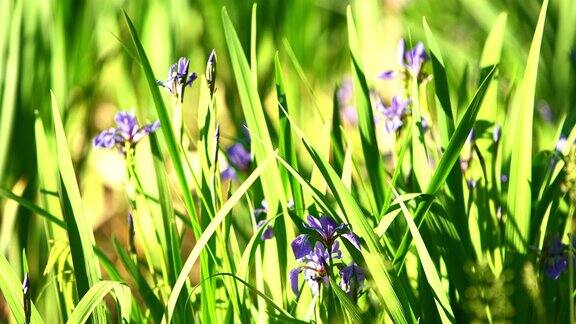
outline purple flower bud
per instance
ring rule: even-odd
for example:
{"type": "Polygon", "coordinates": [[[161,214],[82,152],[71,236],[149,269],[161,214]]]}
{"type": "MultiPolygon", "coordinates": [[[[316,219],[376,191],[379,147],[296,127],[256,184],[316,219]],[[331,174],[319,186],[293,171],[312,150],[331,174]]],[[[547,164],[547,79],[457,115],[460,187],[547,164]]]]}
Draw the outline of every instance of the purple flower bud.
{"type": "Polygon", "coordinates": [[[213,49],[208,59],[206,67],[206,78],[207,82],[210,92],[211,96],[213,96],[215,87],[216,71],[216,54],[214,49],[213,49]]]}
{"type": "Polygon", "coordinates": [[[501,182],[503,183],[507,183],[508,181],[508,176],[506,174],[502,174],[500,178],[501,182]]]}
{"type": "Polygon", "coordinates": [[[129,212],[128,215],[127,219],[128,229],[128,235],[129,249],[130,253],[136,253],[135,242],[135,232],[133,216],[131,212],[129,212]]]}
{"type": "Polygon", "coordinates": [[[467,180],[467,184],[469,189],[474,189],[476,187],[477,181],[477,180],[471,178],[467,180]]]}
{"type": "Polygon", "coordinates": [[[545,102],[541,102],[538,106],[537,110],[538,110],[540,116],[544,121],[549,123],[553,121],[554,116],[550,106],[545,102]]]}
{"type": "Polygon", "coordinates": [[[30,285],[30,281],[29,274],[26,272],[24,276],[23,285],[22,283],[23,301],[23,305],[25,317],[25,322],[26,324],[30,323],[31,315],[31,298],[30,285]]]}

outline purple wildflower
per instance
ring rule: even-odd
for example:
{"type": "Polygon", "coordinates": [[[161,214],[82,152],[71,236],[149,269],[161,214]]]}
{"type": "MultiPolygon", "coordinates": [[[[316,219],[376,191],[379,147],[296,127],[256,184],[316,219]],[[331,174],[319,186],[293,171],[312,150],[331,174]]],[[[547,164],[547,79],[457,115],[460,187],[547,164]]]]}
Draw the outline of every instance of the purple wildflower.
{"type": "Polygon", "coordinates": [[[136,117],[133,113],[122,111],[115,114],[116,127],[105,130],[98,134],[93,140],[93,146],[97,148],[111,148],[115,146],[123,153],[126,154],[126,148],[132,148],[145,136],[157,130],[160,126],[159,120],[140,127],[136,117]]]}
{"type": "Polygon", "coordinates": [[[406,115],[407,110],[407,106],[409,105],[410,99],[404,100],[399,96],[393,96],[391,104],[388,108],[381,102],[377,103],[376,108],[379,111],[386,117],[385,124],[385,128],[388,133],[394,132],[400,128],[403,124],[402,118],[406,115]]]}
{"type": "Polygon", "coordinates": [[[508,176],[506,174],[502,174],[500,178],[501,182],[503,183],[507,183],[508,181],[508,176]]]}
{"type": "Polygon", "coordinates": [[[242,144],[236,143],[229,147],[226,152],[227,152],[228,159],[233,166],[238,169],[242,171],[247,171],[250,163],[252,159],[250,152],[246,150],[242,144]]]}
{"type": "Polygon", "coordinates": [[[563,271],[565,271],[568,266],[568,259],[566,254],[568,247],[566,244],[563,244],[558,236],[556,236],[547,240],[546,244],[541,252],[540,259],[541,265],[544,269],[547,275],[553,280],[557,280],[563,271]]]}
{"type": "Polygon", "coordinates": [[[197,78],[197,74],[193,72],[194,73],[189,74],[189,66],[190,62],[187,58],[181,57],[177,63],[171,65],[169,69],[168,78],[165,80],[158,80],[157,84],[164,87],[172,94],[179,97],[182,101],[182,94],[179,94],[179,88],[183,91],[184,87],[192,85],[193,81],[197,78]]]}
{"type": "Polygon", "coordinates": [[[467,180],[467,185],[469,189],[473,189],[475,188],[477,184],[477,180],[476,180],[472,178],[471,178],[467,180]]]}
{"type": "MultiPolygon", "coordinates": [[[[428,59],[424,46],[422,42],[418,42],[412,49],[406,51],[405,42],[402,38],[399,42],[397,49],[397,55],[398,63],[404,66],[405,69],[413,76],[418,76],[420,72],[422,66],[428,59]]],[[[388,70],[378,74],[377,78],[387,80],[396,78],[398,76],[398,72],[393,70],[388,70]]]]}
{"type": "Polygon", "coordinates": [[[364,270],[353,262],[353,263],[346,267],[341,270],[340,271],[341,280],[340,284],[340,288],[346,292],[350,297],[355,300],[362,285],[365,279],[365,275],[364,270]]]}
{"type": "Polygon", "coordinates": [[[328,285],[329,281],[328,267],[329,267],[329,259],[337,259],[341,258],[341,252],[339,249],[338,241],[332,246],[330,251],[320,242],[316,242],[315,248],[299,260],[305,264],[292,269],[289,274],[290,283],[293,292],[297,295],[299,294],[299,276],[303,271],[304,278],[312,291],[313,295],[317,295],[320,289],[320,284],[328,285]]]}

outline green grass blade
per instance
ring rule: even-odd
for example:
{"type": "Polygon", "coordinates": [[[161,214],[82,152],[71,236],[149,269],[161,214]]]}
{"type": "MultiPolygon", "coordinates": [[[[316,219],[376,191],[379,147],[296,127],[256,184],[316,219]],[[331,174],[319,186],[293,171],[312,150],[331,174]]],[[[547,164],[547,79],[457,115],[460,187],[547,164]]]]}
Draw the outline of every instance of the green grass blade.
{"type": "Polygon", "coordinates": [[[66,228],[66,224],[61,220],[44,209],[31,202],[20,196],[14,194],[10,191],[2,188],[0,188],[0,196],[14,201],[23,207],[36,214],[43,217],[48,221],[64,229],[66,228]]]}
{"type": "Polygon", "coordinates": [[[351,323],[364,323],[363,319],[357,306],[352,303],[349,296],[345,293],[342,290],[332,278],[330,278],[330,286],[332,290],[343,307],[347,312],[347,314],[351,323]]]}
{"type": "MultiPolygon", "coordinates": [[[[435,170],[429,185],[425,193],[431,195],[435,195],[442,187],[459,157],[461,148],[462,148],[474,123],[489,84],[496,70],[496,67],[491,67],[465,112],[458,125],[435,170]]],[[[401,265],[403,264],[411,242],[410,233],[406,233],[396,253],[394,261],[394,265],[396,269],[400,269],[401,265]]],[[[419,227],[422,223],[425,216],[433,201],[424,201],[419,205],[415,214],[415,222],[419,227]]]]}
{"type": "Polygon", "coordinates": [[[374,125],[374,117],[370,97],[370,91],[364,74],[358,62],[359,55],[357,45],[356,33],[350,5],[347,12],[347,20],[353,73],[356,104],[356,108],[358,112],[358,122],[361,139],[362,149],[372,189],[373,195],[372,199],[375,203],[377,209],[372,211],[375,215],[379,215],[379,209],[382,208],[385,198],[385,168],[381,159],[374,125]]]}
{"type": "MultiPolygon", "coordinates": [[[[0,254],[0,271],[2,274],[0,277],[0,291],[17,323],[24,323],[25,318],[22,287],[21,281],[15,273],[4,255],[0,254]]],[[[31,303],[31,323],[43,323],[43,321],[33,303],[31,303]]]]}
{"type": "MultiPolygon", "coordinates": [[[[0,124],[0,185],[4,182],[4,176],[8,174],[4,171],[9,157],[9,147],[11,143],[12,133],[14,118],[17,109],[16,102],[18,82],[19,75],[18,71],[20,67],[20,43],[22,20],[22,10],[23,6],[22,1],[16,1],[16,5],[13,11],[9,30],[10,30],[8,54],[5,75],[1,77],[3,79],[0,83],[0,90],[2,85],[4,86],[1,98],[0,115],[1,113],[0,124]]],[[[1,65],[5,62],[0,62],[1,65]]]]}
{"type": "Polygon", "coordinates": [[[104,297],[112,291],[114,291],[116,298],[119,302],[120,307],[121,321],[126,323],[130,322],[131,293],[129,288],[121,283],[114,281],[101,281],[94,285],[84,296],[74,309],[67,322],[70,324],[85,323],[92,312],[104,299],[104,297]]]}
{"type": "Polygon", "coordinates": [[[195,204],[192,195],[192,191],[187,181],[184,167],[185,163],[181,157],[181,148],[172,128],[168,112],[160,93],[155,77],[139,37],[133,24],[125,11],[124,16],[137,51],[140,62],[142,67],[155,105],[159,120],[162,126],[162,133],[168,149],[169,155],[172,160],[177,177],[186,210],[189,214],[195,235],[199,236],[201,229],[198,219],[195,204]]]}
{"type": "MultiPolygon", "coordinates": [[[[454,314],[451,308],[448,295],[446,293],[443,288],[440,280],[440,276],[424,242],[424,241],[411,215],[403,200],[399,200],[399,205],[400,205],[409,229],[414,240],[420,261],[424,270],[424,273],[429,284],[437,299],[442,306],[438,308],[441,318],[448,317],[451,322],[455,322],[454,314]]],[[[400,198],[395,189],[393,189],[396,199],[400,198]]]]}
{"type": "Polygon", "coordinates": [[[530,243],[531,207],[531,191],[532,169],[532,147],[533,113],[538,67],[541,46],[548,4],[548,0],[545,0],[542,6],[526,64],[526,68],[519,89],[516,94],[515,106],[512,111],[511,120],[513,133],[509,134],[515,139],[523,139],[513,144],[510,166],[510,178],[507,201],[508,205],[508,215],[505,221],[505,235],[507,243],[511,245],[513,249],[521,253],[526,252],[530,243]]]}
{"type": "MultiPolygon", "coordinates": [[[[52,93],[52,113],[56,144],[58,165],[60,176],[60,187],[59,191],[62,211],[67,226],[67,231],[74,267],[75,279],[78,295],[81,297],[85,295],[93,285],[100,281],[100,268],[98,260],[94,254],[93,247],[95,241],[91,226],[85,213],[82,200],[69,150],[67,141],[56,100],[52,93]]],[[[94,320],[98,323],[104,323],[106,319],[103,307],[98,307],[94,315],[94,320]]]]}
{"type": "Polygon", "coordinates": [[[222,223],[233,207],[253,184],[269,166],[273,160],[273,157],[268,157],[266,160],[262,161],[247,179],[238,187],[234,193],[218,212],[199,238],[184,264],[182,269],[173,288],[169,298],[166,312],[163,318],[162,322],[170,322],[177,302],[182,289],[194,264],[200,255],[200,254],[219,226],[222,223]]]}

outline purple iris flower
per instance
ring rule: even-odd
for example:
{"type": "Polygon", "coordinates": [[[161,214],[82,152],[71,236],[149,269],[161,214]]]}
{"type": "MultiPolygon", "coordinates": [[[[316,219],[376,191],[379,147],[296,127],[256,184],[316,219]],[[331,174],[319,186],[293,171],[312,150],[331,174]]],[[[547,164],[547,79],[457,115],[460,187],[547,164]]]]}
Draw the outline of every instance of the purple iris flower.
{"type": "Polygon", "coordinates": [[[551,279],[556,280],[558,279],[562,272],[564,272],[568,266],[568,259],[567,255],[568,245],[562,243],[559,237],[557,236],[549,239],[546,243],[543,250],[541,252],[540,259],[541,265],[544,269],[546,273],[551,279]]]}
{"type": "Polygon", "coordinates": [[[385,128],[388,133],[392,133],[399,129],[403,124],[402,118],[406,115],[407,111],[407,107],[411,101],[408,99],[404,100],[399,96],[394,96],[392,99],[391,105],[387,108],[381,101],[376,105],[376,109],[380,112],[386,117],[385,124],[385,128]]]}
{"type": "Polygon", "coordinates": [[[226,152],[229,160],[232,165],[236,168],[242,171],[247,171],[250,163],[252,159],[250,152],[246,150],[242,144],[236,143],[229,147],[226,152]]]}
{"type": "MultiPolygon", "coordinates": [[[[268,224],[261,235],[261,240],[265,240],[270,239],[273,237],[274,237],[274,233],[273,228],[269,225],[268,224]]],[[[257,227],[258,229],[262,227],[266,222],[266,220],[262,220],[258,222],[257,227]]]]}
{"type": "MultiPolygon", "coordinates": [[[[398,63],[404,66],[405,69],[413,76],[418,76],[419,73],[424,62],[428,61],[428,56],[422,42],[418,42],[412,49],[406,51],[405,41],[402,38],[399,42],[397,49],[397,55],[398,63]]],[[[388,80],[398,77],[399,73],[393,70],[387,70],[377,75],[377,77],[381,79],[388,80]]]]}
{"type": "Polygon", "coordinates": [[[136,116],[132,113],[121,111],[115,115],[116,128],[111,128],[101,132],[93,139],[93,146],[97,148],[108,148],[117,147],[122,154],[126,154],[126,148],[132,148],[145,136],[157,130],[160,126],[159,120],[142,126],[139,126],[136,116]]]}
{"type": "MultiPolygon", "coordinates": [[[[307,219],[307,223],[304,226],[314,231],[316,235],[314,235],[320,243],[322,243],[325,247],[330,249],[333,245],[337,243],[337,239],[341,236],[345,238],[360,251],[360,245],[357,237],[349,228],[347,224],[336,224],[334,220],[327,216],[322,216],[318,219],[313,216],[309,215],[307,219]]],[[[305,234],[301,234],[295,238],[291,244],[292,249],[296,259],[300,259],[311,253],[312,247],[309,239],[311,235],[305,234]]]]}
{"type": "Polygon", "coordinates": [[[169,69],[168,78],[165,80],[158,80],[157,84],[165,88],[174,95],[179,96],[179,89],[187,86],[191,86],[193,82],[197,77],[197,74],[194,72],[189,74],[189,66],[190,62],[187,58],[181,57],[177,63],[171,65],[169,69]]]}
{"type": "Polygon", "coordinates": [[[365,279],[365,275],[364,270],[353,262],[353,263],[339,271],[341,276],[340,288],[343,290],[351,297],[355,300],[362,285],[365,279]]]}
{"type": "Polygon", "coordinates": [[[329,267],[329,259],[337,259],[341,258],[341,253],[338,242],[332,245],[330,251],[320,242],[316,242],[316,247],[299,260],[304,264],[291,270],[289,276],[291,287],[295,295],[299,295],[299,277],[300,273],[304,273],[304,278],[312,291],[313,295],[318,295],[320,288],[320,284],[328,285],[329,281],[328,267],[329,267]]]}

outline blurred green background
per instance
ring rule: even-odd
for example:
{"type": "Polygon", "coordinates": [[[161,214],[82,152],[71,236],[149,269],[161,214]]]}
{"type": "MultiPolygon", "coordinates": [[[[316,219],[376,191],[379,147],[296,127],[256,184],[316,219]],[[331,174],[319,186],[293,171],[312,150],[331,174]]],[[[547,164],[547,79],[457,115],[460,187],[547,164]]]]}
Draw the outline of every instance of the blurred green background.
{"type": "MultiPolygon", "coordinates": [[[[152,119],[154,110],[141,70],[138,65],[122,13],[123,8],[135,23],[157,78],[165,79],[170,64],[183,55],[191,60],[191,70],[203,75],[208,54],[215,48],[218,56],[217,102],[220,107],[223,142],[224,147],[242,134],[243,119],[228,56],[220,16],[222,5],[228,9],[245,49],[249,48],[252,1],[184,0],[163,1],[67,0],[50,1],[30,0],[0,0],[0,185],[33,200],[36,190],[37,161],[35,156],[34,127],[35,114],[40,114],[46,123],[50,123],[50,89],[54,92],[62,111],[66,130],[84,198],[97,234],[97,243],[108,244],[110,234],[124,235],[125,217],[128,207],[123,196],[114,194],[122,190],[121,158],[110,152],[94,152],[90,141],[97,132],[111,126],[115,111],[136,107],[149,113],[139,118],[152,119]]],[[[503,108],[510,97],[510,84],[520,78],[542,0],[364,0],[352,2],[361,39],[365,69],[370,82],[386,97],[394,92],[393,86],[376,82],[375,74],[396,65],[396,45],[400,36],[415,41],[423,40],[422,17],[426,17],[442,49],[450,83],[461,85],[451,94],[459,103],[466,104],[479,77],[466,68],[478,65],[486,37],[501,11],[508,15],[500,73],[503,108]]],[[[345,8],[351,2],[338,0],[258,1],[257,32],[258,87],[266,108],[274,111],[273,55],[279,50],[290,85],[299,84],[292,92],[292,110],[305,131],[314,133],[320,119],[331,114],[333,91],[350,71],[345,8]],[[301,64],[303,76],[292,62],[294,57],[301,64]],[[314,90],[314,96],[307,90],[306,81],[314,90]]],[[[535,119],[535,148],[552,149],[559,125],[568,120],[564,128],[569,129],[573,119],[575,61],[574,46],[576,7],[574,0],[551,0],[543,41],[536,99],[538,115],[535,119]]],[[[11,255],[8,260],[17,260],[23,248],[27,248],[32,271],[42,272],[47,256],[33,254],[44,251],[39,221],[28,217],[30,213],[3,199],[0,211],[0,253],[11,255]]],[[[187,97],[184,106],[187,126],[194,133],[198,87],[194,86],[187,97]]],[[[0,314],[0,322],[6,318],[5,308],[0,314]]]]}

